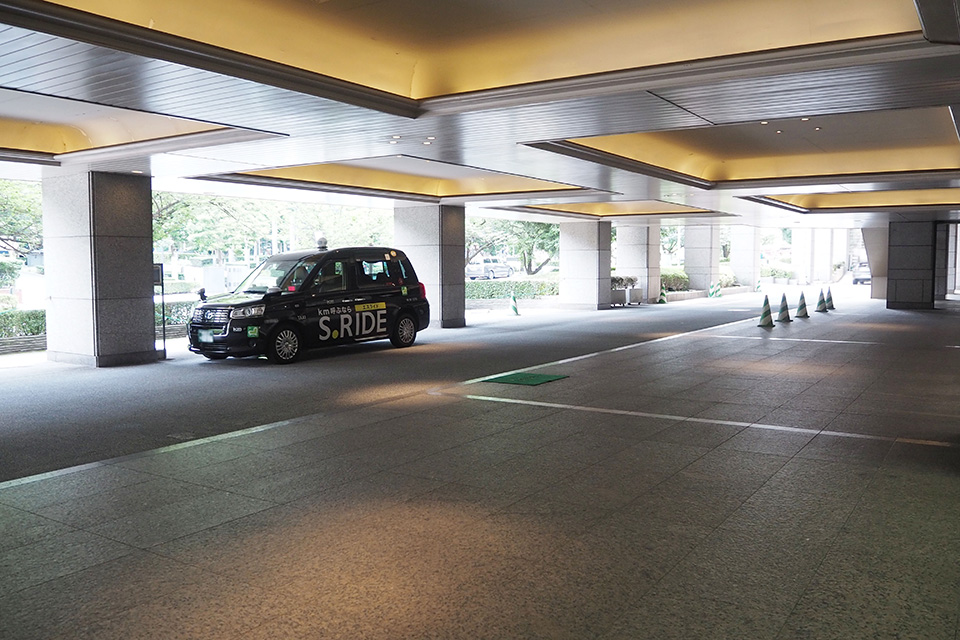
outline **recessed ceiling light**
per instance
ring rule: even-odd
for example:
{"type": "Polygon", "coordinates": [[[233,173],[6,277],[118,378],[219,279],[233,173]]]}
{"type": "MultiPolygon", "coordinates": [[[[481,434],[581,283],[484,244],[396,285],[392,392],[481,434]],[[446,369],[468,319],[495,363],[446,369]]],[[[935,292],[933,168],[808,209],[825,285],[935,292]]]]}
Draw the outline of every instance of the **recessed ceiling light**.
{"type": "Polygon", "coordinates": [[[815,131],[820,131],[821,129],[821,127],[815,127],[815,131]]]}
{"type": "Polygon", "coordinates": [[[389,141],[389,144],[398,144],[398,141],[396,140],[393,140],[389,141]]]}
{"type": "Polygon", "coordinates": [[[428,145],[433,144],[429,141],[424,141],[423,143],[424,145],[428,145]]]}
{"type": "Polygon", "coordinates": [[[781,134],[782,132],[782,130],[778,130],[777,129],[776,134],[781,134]]]}
{"type": "Polygon", "coordinates": [[[391,137],[394,139],[401,139],[401,136],[399,135],[395,135],[391,137]]]}
{"type": "Polygon", "coordinates": [[[426,139],[431,141],[436,139],[436,137],[434,136],[428,136],[426,139]]]}
{"type": "Polygon", "coordinates": [[[769,123],[766,121],[761,121],[760,124],[762,125],[766,125],[769,123]]]}
{"type": "Polygon", "coordinates": [[[808,117],[801,118],[801,121],[805,121],[803,122],[809,121],[810,118],[809,117],[808,117]]]}
{"type": "Polygon", "coordinates": [[[132,173],[137,174],[143,174],[143,171],[139,170],[132,170],[132,173]]]}

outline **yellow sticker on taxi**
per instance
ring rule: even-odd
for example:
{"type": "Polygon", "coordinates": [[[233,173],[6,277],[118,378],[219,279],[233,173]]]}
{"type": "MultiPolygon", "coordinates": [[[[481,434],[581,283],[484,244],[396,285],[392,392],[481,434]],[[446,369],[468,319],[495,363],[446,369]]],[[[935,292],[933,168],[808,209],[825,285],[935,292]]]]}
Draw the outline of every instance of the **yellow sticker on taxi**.
{"type": "Polygon", "coordinates": [[[377,310],[386,309],[386,302],[380,302],[378,303],[371,303],[356,305],[355,307],[355,311],[370,311],[377,310]]]}

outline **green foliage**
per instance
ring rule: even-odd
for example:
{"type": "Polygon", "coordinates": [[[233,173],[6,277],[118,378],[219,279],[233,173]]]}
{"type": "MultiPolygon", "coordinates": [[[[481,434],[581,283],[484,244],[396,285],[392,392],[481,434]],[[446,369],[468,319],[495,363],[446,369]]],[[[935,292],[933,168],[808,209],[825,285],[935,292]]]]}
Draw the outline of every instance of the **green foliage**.
{"type": "Polygon", "coordinates": [[[290,250],[314,248],[317,233],[326,237],[329,247],[352,246],[391,245],[393,241],[392,213],[387,210],[331,205],[164,192],[153,192],[153,221],[155,254],[174,256],[185,254],[209,257],[212,262],[223,262],[228,254],[259,261],[259,257],[290,250]]]}
{"type": "Polygon", "coordinates": [[[559,295],[559,283],[552,281],[530,280],[515,281],[511,280],[477,280],[465,282],[465,298],[470,299],[491,299],[504,298],[514,295],[519,299],[541,296],[559,295]]]}
{"type": "Polygon", "coordinates": [[[634,287],[637,283],[637,278],[633,276],[611,276],[611,290],[627,289],[634,287]]]}
{"type": "MultiPolygon", "coordinates": [[[[166,325],[168,326],[185,324],[191,317],[197,301],[179,301],[177,302],[167,302],[165,306],[166,316],[166,325]]],[[[162,313],[160,303],[155,303],[155,323],[158,327],[162,325],[162,313]]]]}
{"type": "Polygon", "coordinates": [[[196,293],[201,287],[200,283],[183,280],[171,280],[165,279],[164,286],[164,294],[191,293],[196,293]]]}
{"type": "Polygon", "coordinates": [[[32,249],[39,249],[42,245],[42,214],[40,184],[35,182],[0,180],[0,247],[4,248],[16,253],[23,253],[32,249]]]}
{"type": "Polygon", "coordinates": [[[677,268],[663,268],[661,271],[661,283],[669,291],[685,291],[689,290],[689,277],[684,270],[677,268]]]}
{"type": "Polygon", "coordinates": [[[23,265],[19,260],[5,260],[0,262],[0,287],[8,287],[13,286],[20,272],[23,265]]]}
{"type": "Polygon", "coordinates": [[[465,263],[480,253],[497,254],[506,252],[519,258],[523,271],[528,275],[537,274],[552,260],[559,250],[559,225],[556,224],[472,217],[467,219],[466,234],[467,253],[465,263]]]}
{"type": "Polygon", "coordinates": [[[736,276],[732,270],[721,267],[719,279],[719,285],[723,288],[738,286],[740,284],[736,276]]]}
{"type": "Polygon", "coordinates": [[[0,312],[8,311],[16,309],[17,304],[17,300],[16,296],[7,294],[0,294],[0,312]]]}
{"type": "Polygon", "coordinates": [[[661,251],[666,254],[675,254],[684,246],[683,227],[679,226],[670,226],[662,225],[660,231],[660,239],[661,251]]]}
{"type": "Polygon", "coordinates": [[[46,326],[45,319],[45,310],[27,310],[19,311],[13,310],[0,313],[0,338],[19,337],[41,335],[45,333],[46,326]]]}

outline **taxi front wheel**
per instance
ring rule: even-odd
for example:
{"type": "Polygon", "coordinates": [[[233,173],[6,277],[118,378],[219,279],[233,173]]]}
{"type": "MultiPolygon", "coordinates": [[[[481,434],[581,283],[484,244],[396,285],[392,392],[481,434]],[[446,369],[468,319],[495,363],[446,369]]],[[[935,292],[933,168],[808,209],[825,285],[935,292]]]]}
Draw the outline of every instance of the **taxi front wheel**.
{"type": "Polygon", "coordinates": [[[277,364],[288,364],[297,360],[302,352],[302,338],[300,333],[296,328],[291,325],[280,325],[270,336],[267,348],[267,355],[270,361],[277,364]]]}
{"type": "Polygon", "coordinates": [[[415,320],[411,315],[404,313],[399,316],[390,335],[390,340],[393,345],[397,347],[406,347],[410,346],[415,342],[417,331],[417,324],[415,320]]]}

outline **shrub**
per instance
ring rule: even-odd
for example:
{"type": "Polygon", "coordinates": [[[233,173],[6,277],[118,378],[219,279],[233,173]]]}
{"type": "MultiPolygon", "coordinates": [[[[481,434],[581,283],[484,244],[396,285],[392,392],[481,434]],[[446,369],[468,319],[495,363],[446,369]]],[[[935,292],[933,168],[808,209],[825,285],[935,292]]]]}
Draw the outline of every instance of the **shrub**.
{"type": "Polygon", "coordinates": [[[633,276],[611,276],[611,290],[626,289],[634,287],[637,283],[637,278],[633,276]]]}
{"type": "Polygon", "coordinates": [[[685,291],[689,289],[689,277],[681,268],[665,268],[661,270],[661,283],[669,291],[685,291]]]}
{"type": "MultiPolygon", "coordinates": [[[[197,303],[193,301],[179,301],[177,302],[168,302],[165,307],[166,315],[166,322],[167,326],[176,325],[183,325],[189,320],[197,303]]],[[[160,303],[155,303],[155,322],[156,326],[161,326],[162,322],[161,307],[160,303]]]]}
{"type": "Polygon", "coordinates": [[[45,310],[13,310],[0,313],[0,338],[19,337],[41,335],[45,333],[45,310]]]}
{"type": "Polygon", "coordinates": [[[0,294],[0,312],[8,311],[16,309],[17,304],[17,300],[16,296],[8,294],[0,294]]]}
{"type": "Polygon", "coordinates": [[[550,296],[559,294],[559,282],[532,280],[477,280],[465,282],[465,298],[470,299],[490,299],[505,298],[514,295],[518,298],[533,298],[539,296],[550,296]]]}
{"type": "Polygon", "coordinates": [[[740,284],[736,276],[729,267],[721,266],[719,280],[719,284],[722,288],[738,286],[740,284]]]}
{"type": "Polygon", "coordinates": [[[22,267],[23,266],[21,262],[17,260],[4,261],[0,261],[0,287],[9,287],[14,285],[22,267]]]}
{"type": "Polygon", "coordinates": [[[164,279],[164,294],[189,293],[194,293],[200,289],[201,285],[196,282],[164,279]]]}

